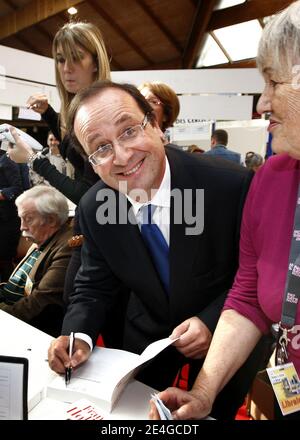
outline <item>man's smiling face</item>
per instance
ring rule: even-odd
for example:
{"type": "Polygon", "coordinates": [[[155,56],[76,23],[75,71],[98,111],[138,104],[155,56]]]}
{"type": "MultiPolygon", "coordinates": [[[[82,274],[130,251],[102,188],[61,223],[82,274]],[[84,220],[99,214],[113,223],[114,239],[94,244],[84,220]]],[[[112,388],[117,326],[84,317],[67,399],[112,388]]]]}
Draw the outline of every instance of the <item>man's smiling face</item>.
{"type": "Polygon", "coordinates": [[[103,144],[113,144],[113,154],[100,165],[93,166],[94,170],[107,185],[117,190],[121,190],[120,183],[126,182],[127,194],[134,189],[144,190],[149,195],[159,188],[165,171],[165,152],[162,137],[162,133],[156,121],[152,123],[148,122],[137,138],[125,147],[119,144],[117,138],[132,127],[141,124],[145,116],[135,100],[131,95],[122,90],[113,88],[107,88],[87,100],[77,111],[74,123],[74,130],[77,137],[88,156],[95,152],[103,144]]]}

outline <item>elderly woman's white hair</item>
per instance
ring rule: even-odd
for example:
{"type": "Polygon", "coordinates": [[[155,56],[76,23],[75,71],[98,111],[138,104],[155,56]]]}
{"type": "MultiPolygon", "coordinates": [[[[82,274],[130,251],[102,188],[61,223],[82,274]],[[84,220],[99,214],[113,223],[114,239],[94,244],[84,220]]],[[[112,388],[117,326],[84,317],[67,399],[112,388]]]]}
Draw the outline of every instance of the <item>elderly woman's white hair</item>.
{"type": "Polygon", "coordinates": [[[54,215],[57,216],[57,220],[59,225],[64,224],[68,219],[69,210],[67,200],[59,191],[52,187],[44,185],[38,185],[24,192],[16,199],[15,203],[18,208],[25,200],[33,199],[37,210],[41,216],[46,217],[50,215],[54,215]]]}
{"type": "Polygon", "coordinates": [[[276,71],[282,71],[283,68],[289,70],[292,75],[292,66],[300,63],[300,1],[296,1],[269,21],[263,31],[258,50],[257,63],[258,67],[262,72],[265,66],[271,67],[276,71]]]}

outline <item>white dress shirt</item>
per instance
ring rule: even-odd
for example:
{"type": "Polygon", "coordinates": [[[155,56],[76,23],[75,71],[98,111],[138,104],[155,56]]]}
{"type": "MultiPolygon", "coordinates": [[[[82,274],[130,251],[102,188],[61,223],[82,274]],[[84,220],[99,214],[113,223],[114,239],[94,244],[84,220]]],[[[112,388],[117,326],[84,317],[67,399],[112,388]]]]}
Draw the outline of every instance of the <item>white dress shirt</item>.
{"type": "Polygon", "coordinates": [[[142,213],[142,208],[150,204],[156,207],[152,218],[152,222],[158,226],[162,233],[168,245],[170,240],[170,195],[171,191],[170,184],[171,186],[170,166],[166,157],[166,163],[165,172],[161,184],[159,188],[155,194],[152,200],[146,203],[141,203],[137,202],[126,195],[127,198],[132,205],[133,209],[139,227],[140,229],[143,222],[142,213]]]}

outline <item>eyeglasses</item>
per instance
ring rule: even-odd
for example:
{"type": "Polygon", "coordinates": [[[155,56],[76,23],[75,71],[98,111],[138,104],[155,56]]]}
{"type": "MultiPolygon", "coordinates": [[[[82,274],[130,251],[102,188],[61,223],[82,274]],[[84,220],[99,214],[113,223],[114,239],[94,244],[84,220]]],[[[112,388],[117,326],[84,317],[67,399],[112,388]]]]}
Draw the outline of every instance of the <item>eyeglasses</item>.
{"type": "MultiPolygon", "coordinates": [[[[144,133],[144,130],[148,122],[148,118],[147,113],[143,120],[140,124],[127,128],[121,135],[117,137],[114,143],[118,143],[121,147],[128,148],[132,147],[136,141],[140,140],[144,133]]],[[[88,157],[90,163],[95,166],[100,165],[104,163],[112,157],[114,153],[113,143],[108,143],[99,146],[97,150],[88,157]]]]}
{"type": "Polygon", "coordinates": [[[154,105],[163,105],[163,104],[158,98],[152,97],[150,98],[145,99],[148,101],[151,106],[151,104],[154,105]]]}

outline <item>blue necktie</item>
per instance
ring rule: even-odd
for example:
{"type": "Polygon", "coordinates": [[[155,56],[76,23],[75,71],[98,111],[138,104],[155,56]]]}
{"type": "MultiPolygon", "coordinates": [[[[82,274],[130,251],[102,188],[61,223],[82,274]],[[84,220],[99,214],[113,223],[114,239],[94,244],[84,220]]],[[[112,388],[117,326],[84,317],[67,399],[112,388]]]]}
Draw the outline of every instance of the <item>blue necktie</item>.
{"type": "Polygon", "coordinates": [[[153,262],[157,271],[159,275],[166,292],[169,294],[169,286],[170,282],[169,277],[169,247],[162,233],[159,228],[156,224],[152,223],[152,216],[156,207],[152,205],[148,205],[142,208],[143,216],[143,222],[141,226],[141,233],[143,237],[145,243],[152,257],[153,262]]]}

